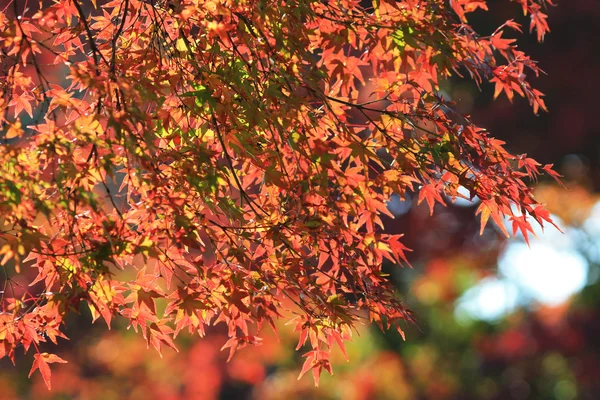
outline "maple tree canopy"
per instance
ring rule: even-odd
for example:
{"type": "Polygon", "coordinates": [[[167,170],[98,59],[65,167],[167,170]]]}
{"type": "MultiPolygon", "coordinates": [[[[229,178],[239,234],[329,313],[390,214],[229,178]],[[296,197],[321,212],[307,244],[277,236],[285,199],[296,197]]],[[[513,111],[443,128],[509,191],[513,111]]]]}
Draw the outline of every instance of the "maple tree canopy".
{"type": "MultiPolygon", "coordinates": [[[[367,319],[386,329],[411,319],[382,270],[382,262],[407,263],[401,235],[383,233],[382,215],[392,216],[386,206],[391,195],[416,191],[433,213],[435,204],[469,194],[478,197],[482,232],[490,217],[507,236],[504,219],[527,238],[532,223],[551,222],[549,214],[534,198],[526,182],[544,172],[558,178],[551,165],[540,166],[534,159],[509,154],[500,142],[459,113],[438,93],[439,82],[453,75],[469,76],[478,84],[494,82],[496,94],[525,96],[536,113],[545,107],[542,96],[527,80],[540,72],[536,64],[509,39],[522,30],[512,19],[485,35],[475,32],[468,23],[469,13],[487,11],[486,1],[464,0],[291,0],[38,0],[10,0],[0,8],[0,255],[1,265],[0,357],[13,358],[19,347],[36,352],[32,372],[38,369],[50,387],[50,363],[65,362],[57,355],[44,352],[63,335],[65,317],[85,302],[94,320],[124,319],[158,350],[175,346],[173,339],[183,329],[203,336],[208,326],[225,323],[230,339],[224,346],[232,351],[259,342],[260,327],[281,318],[293,320],[299,333],[298,351],[305,347],[303,373],[311,370],[317,382],[322,369],[332,372],[328,357],[334,345],[343,349],[358,319],[367,319]]],[[[527,15],[540,42],[548,31],[544,10],[551,0],[515,0],[515,11],[527,15]]]]}

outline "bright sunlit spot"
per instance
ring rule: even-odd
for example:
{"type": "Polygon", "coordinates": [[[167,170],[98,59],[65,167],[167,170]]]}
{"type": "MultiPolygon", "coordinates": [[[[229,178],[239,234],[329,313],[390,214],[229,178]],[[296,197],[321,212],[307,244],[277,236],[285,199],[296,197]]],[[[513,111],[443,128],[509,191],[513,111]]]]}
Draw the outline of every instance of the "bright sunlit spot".
{"type": "Polygon", "coordinates": [[[591,210],[589,215],[585,222],[584,221],[583,228],[590,234],[596,236],[600,236],[600,201],[595,203],[591,210]]]}
{"type": "MultiPolygon", "coordinates": [[[[534,302],[552,306],[561,304],[574,294],[582,290],[587,283],[589,264],[585,257],[577,250],[577,244],[580,240],[578,230],[567,228],[556,215],[551,218],[566,232],[563,234],[551,226],[546,226],[544,230],[534,225],[535,236],[530,238],[530,248],[524,241],[522,235],[518,235],[506,248],[499,258],[499,278],[487,278],[465,293],[457,302],[457,318],[466,314],[472,318],[493,321],[511,312],[519,302],[522,306],[534,302]]],[[[513,229],[507,220],[507,229],[513,229]]]]}
{"type": "Polygon", "coordinates": [[[600,263],[600,201],[593,206],[589,215],[582,227],[587,237],[586,236],[587,241],[584,241],[585,249],[592,262],[600,263]]]}
{"type": "Polygon", "coordinates": [[[499,266],[501,274],[513,282],[527,295],[533,300],[549,305],[558,305],[564,302],[572,295],[580,291],[585,285],[587,280],[588,262],[582,255],[571,249],[562,249],[534,241],[529,249],[525,243],[514,243],[509,245],[499,260],[499,266]]]}
{"type": "Polygon", "coordinates": [[[456,310],[456,315],[459,320],[468,317],[489,321],[496,320],[511,312],[516,308],[518,301],[518,288],[510,282],[493,277],[483,279],[478,285],[466,291],[459,300],[456,310]]]}

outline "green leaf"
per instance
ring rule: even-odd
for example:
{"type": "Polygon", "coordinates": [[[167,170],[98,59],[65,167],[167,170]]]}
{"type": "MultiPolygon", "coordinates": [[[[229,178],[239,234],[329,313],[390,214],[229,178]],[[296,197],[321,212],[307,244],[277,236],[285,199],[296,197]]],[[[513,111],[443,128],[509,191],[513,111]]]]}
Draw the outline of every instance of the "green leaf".
{"type": "Polygon", "coordinates": [[[207,102],[210,107],[216,107],[216,100],[212,96],[212,91],[204,86],[199,85],[196,90],[184,93],[179,96],[184,97],[195,97],[196,103],[199,107],[203,107],[207,102]]]}

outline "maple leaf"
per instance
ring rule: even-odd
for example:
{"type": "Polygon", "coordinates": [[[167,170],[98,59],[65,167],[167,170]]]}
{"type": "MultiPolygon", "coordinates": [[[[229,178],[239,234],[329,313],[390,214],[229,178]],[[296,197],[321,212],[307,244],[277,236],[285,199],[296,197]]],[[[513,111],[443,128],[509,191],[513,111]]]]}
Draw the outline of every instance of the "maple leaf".
{"type": "Polygon", "coordinates": [[[544,221],[549,223],[553,225],[559,232],[563,233],[559,226],[554,223],[552,219],[549,211],[542,206],[541,205],[536,207],[531,211],[530,212],[531,216],[543,227],[543,225],[544,221]]]}
{"type": "Polygon", "coordinates": [[[310,370],[312,370],[313,376],[315,382],[315,386],[318,387],[320,375],[322,371],[322,369],[326,369],[332,376],[333,374],[330,364],[328,360],[330,355],[329,352],[322,350],[313,350],[308,352],[303,355],[306,359],[303,365],[300,373],[297,380],[301,379],[304,374],[310,370]]]}
{"type": "Polygon", "coordinates": [[[404,235],[391,235],[388,239],[388,243],[397,262],[399,263],[404,262],[411,266],[406,257],[405,252],[412,251],[400,242],[400,238],[404,235]]]}
{"type": "Polygon", "coordinates": [[[7,132],[5,136],[5,139],[11,139],[21,137],[23,133],[23,131],[20,126],[22,126],[20,121],[18,121],[13,124],[12,124],[8,127],[7,132]]]}
{"type": "Polygon", "coordinates": [[[418,204],[420,204],[425,199],[430,209],[430,215],[433,215],[435,203],[436,201],[445,206],[446,206],[445,202],[441,196],[440,191],[441,189],[439,183],[430,183],[422,186],[419,191],[419,195],[418,204]]]}
{"type": "Polygon", "coordinates": [[[502,37],[503,31],[500,31],[491,36],[491,44],[495,47],[500,50],[505,50],[510,48],[512,44],[517,40],[515,39],[503,39],[502,37]]]}
{"type": "Polygon", "coordinates": [[[560,179],[562,176],[552,169],[553,165],[554,164],[547,164],[542,167],[542,170],[547,174],[553,178],[558,184],[565,188],[566,188],[560,179]]]}
{"type": "Polygon", "coordinates": [[[523,235],[524,239],[528,246],[530,245],[528,234],[530,232],[535,235],[530,223],[527,221],[527,217],[524,215],[519,216],[510,216],[510,220],[512,223],[513,230],[513,234],[516,235],[517,231],[521,231],[523,235]]]}
{"type": "Polygon", "coordinates": [[[455,13],[457,14],[462,23],[468,22],[467,21],[465,14],[464,6],[462,5],[463,1],[457,0],[450,0],[450,4],[455,13]]]}
{"type": "Polygon", "coordinates": [[[504,26],[510,27],[510,28],[519,32],[522,33],[521,26],[520,24],[511,19],[511,20],[506,21],[503,25],[504,26]]]}
{"type": "Polygon", "coordinates": [[[501,213],[499,207],[495,204],[491,202],[487,201],[482,201],[476,212],[476,216],[477,215],[481,214],[480,229],[480,234],[483,234],[483,232],[490,216],[491,216],[495,223],[505,235],[507,238],[509,235],[504,224],[501,213]]]}
{"type": "Polygon", "coordinates": [[[34,361],[31,369],[28,376],[30,377],[38,368],[48,389],[51,389],[51,372],[49,364],[54,363],[66,363],[68,362],[54,354],[44,353],[38,353],[34,355],[34,361]]]}
{"type": "Polygon", "coordinates": [[[30,117],[33,118],[33,111],[31,102],[35,98],[25,92],[24,92],[19,95],[14,97],[9,103],[9,106],[14,106],[14,113],[15,117],[19,115],[24,109],[30,117]]]}
{"type": "Polygon", "coordinates": [[[525,155],[521,155],[523,156],[519,157],[518,166],[520,168],[525,168],[525,169],[529,175],[530,176],[534,176],[538,174],[539,174],[538,169],[537,167],[542,165],[535,160],[530,158],[525,157],[527,156],[525,155]]]}

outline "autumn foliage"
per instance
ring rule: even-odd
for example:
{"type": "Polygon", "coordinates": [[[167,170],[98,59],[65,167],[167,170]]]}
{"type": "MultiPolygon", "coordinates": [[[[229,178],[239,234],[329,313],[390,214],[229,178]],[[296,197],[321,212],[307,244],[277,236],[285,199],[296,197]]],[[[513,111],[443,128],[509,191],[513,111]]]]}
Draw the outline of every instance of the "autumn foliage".
{"type": "MultiPolygon", "coordinates": [[[[174,339],[182,329],[204,337],[208,326],[224,323],[230,339],[222,346],[233,354],[241,346],[261,344],[260,327],[282,318],[295,324],[305,359],[301,374],[312,370],[316,383],[323,368],[331,373],[330,351],[350,339],[353,327],[361,318],[402,332],[399,323],[412,320],[381,269],[384,260],[407,265],[402,236],[383,233],[382,216],[392,216],[386,207],[391,195],[416,191],[433,213],[436,205],[463,196],[478,197],[482,232],[490,217],[507,236],[504,220],[527,237],[533,223],[551,223],[548,213],[533,197],[526,181],[545,173],[557,178],[550,165],[541,165],[525,155],[514,155],[465,115],[459,115],[439,91],[439,83],[453,75],[471,77],[478,85],[495,84],[495,95],[525,96],[535,112],[546,109],[541,95],[527,80],[540,72],[536,63],[516,47],[515,35],[522,27],[511,19],[489,34],[476,33],[468,23],[469,13],[487,11],[486,1],[460,0],[353,1],[191,0],[35,1],[11,0],[0,8],[0,124],[0,254],[3,286],[0,319],[0,357],[13,358],[19,348],[36,352],[32,372],[38,369],[50,387],[50,363],[64,361],[57,355],[44,352],[39,344],[63,337],[65,317],[85,303],[94,320],[124,319],[160,352],[164,346],[176,349],[174,339]]],[[[544,12],[551,0],[516,0],[540,42],[549,30],[544,12]]]]}

